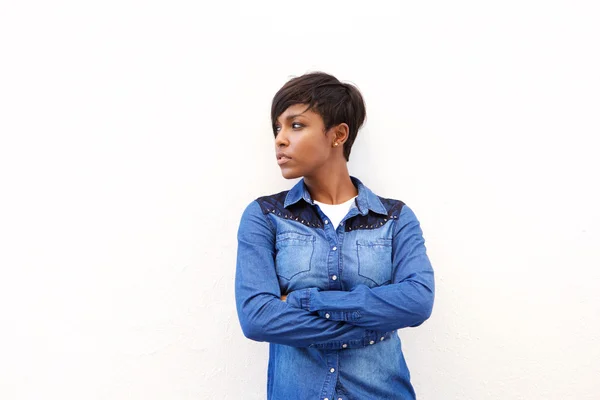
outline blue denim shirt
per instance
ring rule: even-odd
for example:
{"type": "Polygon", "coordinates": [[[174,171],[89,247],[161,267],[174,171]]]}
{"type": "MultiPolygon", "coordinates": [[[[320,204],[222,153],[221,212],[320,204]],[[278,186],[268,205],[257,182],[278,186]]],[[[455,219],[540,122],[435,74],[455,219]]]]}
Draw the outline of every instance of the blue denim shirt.
{"type": "Polygon", "coordinates": [[[243,332],[249,339],[270,342],[270,350],[267,377],[267,399],[274,400],[290,399],[311,400],[416,399],[396,330],[421,325],[431,314],[434,298],[434,274],[427,255],[420,225],[413,211],[401,201],[378,197],[355,177],[350,178],[359,191],[355,203],[338,226],[333,226],[312,199],[302,179],[289,191],[259,198],[248,205],[243,214],[238,232],[238,247],[235,288],[237,312],[243,332]],[[281,301],[281,294],[287,294],[287,301],[281,301]]]}

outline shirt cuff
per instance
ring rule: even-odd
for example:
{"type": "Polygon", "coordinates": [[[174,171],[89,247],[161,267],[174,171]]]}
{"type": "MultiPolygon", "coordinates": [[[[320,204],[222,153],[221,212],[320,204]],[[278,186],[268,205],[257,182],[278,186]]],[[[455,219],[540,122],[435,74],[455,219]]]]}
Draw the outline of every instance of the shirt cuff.
{"type": "Polygon", "coordinates": [[[326,319],[329,319],[335,321],[352,322],[358,321],[361,316],[359,311],[318,311],[318,315],[326,319]]]}
{"type": "Polygon", "coordinates": [[[372,346],[389,339],[396,333],[396,330],[385,332],[366,330],[365,335],[362,339],[358,339],[345,341],[336,340],[325,343],[315,344],[308,345],[310,346],[308,347],[326,350],[340,350],[362,348],[372,346]]]}
{"type": "Polygon", "coordinates": [[[319,290],[315,288],[306,288],[308,289],[303,289],[290,292],[287,296],[286,302],[293,307],[305,310],[306,311],[310,311],[311,294],[319,290]]]}
{"type": "Polygon", "coordinates": [[[316,290],[309,292],[309,307],[308,311],[313,312],[317,312],[319,316],[328,319],[335,321],[351,322],[359,320],[361,316],[360,312],[356,310],[352,310],[336,311],[329,310],[327,306],[323,304],[321,294],[316,290]]]}

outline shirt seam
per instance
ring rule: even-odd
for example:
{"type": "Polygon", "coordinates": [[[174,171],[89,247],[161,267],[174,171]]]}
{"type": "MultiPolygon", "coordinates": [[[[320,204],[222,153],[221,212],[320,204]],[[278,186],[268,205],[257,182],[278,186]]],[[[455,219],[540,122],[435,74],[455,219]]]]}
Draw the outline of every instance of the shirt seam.
{"type": "Polygon", "coordinates": [[[255,200],[255,201],[261,209],[261,214],[267,222],[268,225],[273,234],[275,234],[276,233],[276,229],[274,225],[267,216],[268,215],[262,212],[262,208],[258,200],[255,200]]]}

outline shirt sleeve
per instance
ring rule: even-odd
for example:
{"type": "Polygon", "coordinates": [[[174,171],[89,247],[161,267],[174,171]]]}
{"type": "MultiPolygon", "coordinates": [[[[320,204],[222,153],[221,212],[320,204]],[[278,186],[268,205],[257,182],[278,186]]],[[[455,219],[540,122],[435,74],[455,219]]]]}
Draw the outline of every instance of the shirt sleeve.
{"type": "Polygon", "coordinates": [[[382,332],[361,327],[339,321],[328,320],[306,310],[292,306],[286,302],[281,301],[281,293],[275,267],[275,231],[273,225],[263,213],[258,202],[254,201],[247,207],[242,216],[237,236],[238,242],[235,287],[236,306],[239,320],[244,335],[253,340],[287,345],[297,347],[312,347],[332,349],[362,346],[371,343],[373,338],[381,336],[382,332]]]}
{"type": "Polygon", "coordinates": [[[385,331],[418,326],[430,317],[434,301],[434,273],[426,249],[420,224],[414,213],[408,206],[404,205],[395,226],[392,243],[393,278],[390,284],[372,288],[365,285],[359,285],[350,291],[320,291],[314,288],[300,290],[298,294],[292,292],[288,297],[288,302],[311,312],[315,312],[326,320],[344,321],[360,327],[385,331]],[[299,297],[308,299],[300,301],[299,297]]]}

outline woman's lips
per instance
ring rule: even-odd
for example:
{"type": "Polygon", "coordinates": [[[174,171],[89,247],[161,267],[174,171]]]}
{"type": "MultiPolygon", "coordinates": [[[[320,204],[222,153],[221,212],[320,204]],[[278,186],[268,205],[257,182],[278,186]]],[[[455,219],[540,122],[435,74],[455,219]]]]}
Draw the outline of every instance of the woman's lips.
{"type": "Polygon", "coordinates": [[[281,156],[283,157],[277,159],[277,161],[278,165],[282,165],[286,163],[292,159],[290,158],[285,156],[281,156]]]}

